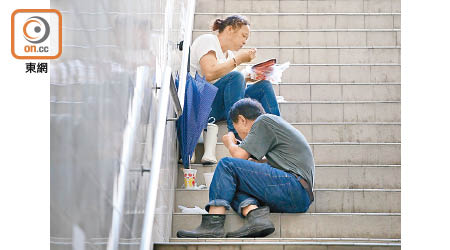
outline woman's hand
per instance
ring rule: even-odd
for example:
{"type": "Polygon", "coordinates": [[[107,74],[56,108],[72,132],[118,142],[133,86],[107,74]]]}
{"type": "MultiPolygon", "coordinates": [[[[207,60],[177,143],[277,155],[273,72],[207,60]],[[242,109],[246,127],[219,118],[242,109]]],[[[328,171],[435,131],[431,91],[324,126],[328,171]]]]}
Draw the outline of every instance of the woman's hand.
{"type": "Polygon", "coordinates": [[[238,64],[249,62],[253,60],[256,56],[256,49],[249,49],[247,50],[240,50],[235,57],[237,65],[238,64]]]}

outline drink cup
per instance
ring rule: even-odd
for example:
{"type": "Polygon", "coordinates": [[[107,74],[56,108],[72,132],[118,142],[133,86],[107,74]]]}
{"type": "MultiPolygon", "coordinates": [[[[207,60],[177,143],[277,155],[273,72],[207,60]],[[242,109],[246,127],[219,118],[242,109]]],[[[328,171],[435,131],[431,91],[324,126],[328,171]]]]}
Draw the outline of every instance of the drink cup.
{"type": "Polygon", "coordinates": [[[210,185],[212,181],[214,173],[213,172],[211,173],[204,173],[205,183],[208,188],[210,188],[210,185]]]}
{"type": "Polygon", "coordinates": [[[184,185],[185,189],[192,189],[196,187],[196,176],[197,170],[195,169],[183,169],[184,177],[184,185]]]}

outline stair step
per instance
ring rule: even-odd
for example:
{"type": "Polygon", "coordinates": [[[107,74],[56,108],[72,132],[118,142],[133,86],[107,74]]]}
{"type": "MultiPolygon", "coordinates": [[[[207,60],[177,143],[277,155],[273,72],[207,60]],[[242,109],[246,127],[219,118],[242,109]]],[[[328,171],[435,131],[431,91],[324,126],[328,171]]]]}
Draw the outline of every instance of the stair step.
{"type": "MultiPolygon", "coordinates": [[[[311,146],[316,164],[350,164],[355,165],[360,164],[389,165],[400,165],[400,144],[395,143],[381,144],[382,143],[364,144],[363,143],[357,144],[345,144],[347,143],[339,144],[336,143],[332,144],[312,144],[311,146]]],[[[218,160],[224,157],[232,157],[224,145],[219,142],[216,147],[216,156],[218,160]]],[[[203,151],[201,143],[197,148],[196,155],[201,155],[203,151]]]]}
{"type": "MultiPolygon", "coordinates": [[[[383,65],[369,65],[361,64],[347,65],[339,64],[335,65],[331,64],[316,64],[312,65],[298,64],[294,64],[289,66],[283,73],[281,78],[283,82],[323,83],[358,82],[386,83],[393,82],[399,82],[401,79],[401,66],[397,64],[383,65]]],[[[237,68],[240,70],[244,68],[244,65],[237,68]]]]}
{"type": "MultiPolygon", "coordinates": [[[[328,213],[332,212],[339,213],[343,212],[348,213],[393,213],[400,212],[400,190],[396,189],[392,190],[382,189],[314,189],[315,200],[307,211],[309,212],[324,213],[328,213]]],[[[182,205],[188,207],[198,206],[203,208],[209,202],[209,190],[197,190],[177,189],[175,193],[175,212],[181,212],[177,205],[182,205]]]]}
{"type": "MultiPolygon", "coordinates": [[[[401,124],[335,124],[329,123],[331,124],[292,124],[297,130],[301,131],[308,141],[321,142],[373,142],[377,143],[390,142],[400,142],[401,138],[401,124]]],[[[218,141],[222,143],[222,138],[228,131],[227,126],[224,122],[220,122],[219,126],[218,141]]]]}
{"type": "Polygon", "coordinates": [[[283,242],[290,244],[300,243],[323,242],[331,242],[343,244],[348,243],[355,244],[360,243],[364,243],[368,244],[372,243],[397,244],[401,242],[401,239],[388,239],[366,238],[273,238],[267,239],[269,238],[170,238],[169,241],[173,243],[179,242],[180,243],[193,242],[197,243],[206,242],[215,242],[219,239],[224,243],[237,243],[241,242],[245,244],[248,243],[253,243],[257,244],[268,243],[274,244],[278,243],[283,242]]]}
{"type": "Polygon", "coordinates": [[[338,48],[305,48],[299,47],[285,48],[281,47],[275,48],[266,48],[257,48],[256,58],[253,62],[263,61],[270,58],[276,58],[279,63],[289,62],[297,64],[399,64],[401,59],[400,54],[401,48],[338,48]]]}
{"type": "MultiPolygon", "coordinates": [[[[364,189],[380,189],[384,188],[389,189],[400,189],[401,185],[400,181],[401,173],[401,166],[397,165],[344,165],[340,166],[316,165],[315,172],[315,184],[314,188],[319,188],[364,189]]],[[[191,164],[191,168],[197,169],[197,183],[200,185],[205,183],[203,173],[207,173],[214,172],[216,165],[211,165],[191,164]]],[[[181,164],[178,171],[177,184],[177,188],[182,188],[183,184],[183,175],[181,164]]]]}
{"type": "Polygon", "coordinates": [[[401,82],[401,65],[292,65],[284,71],[281,79],[284,82],[317,83],[331,83],[364,82],[380,83],[401,82]]]}
{"type": "Polygon", "coordinates": [[[285,102],[279,104],[282,117],[289,122],[400,122],[400,108],[401,106],[399,102],[285,102]]]}
{"type": "Polygon", "coordinates": [[[401,97],[401,85],[378,84],[364,85],[352,85],[338,84],[330,85],[322,84],[324,85],[304,84],[273,84],[274,90],[277,96],[283,96],[284,100],[289,102],[306,101],[374,101],[378,100],[391,101],[400,101],[401,97]]]}
{"type": "Polygon", "coordinates": [[[370,250],[400,250],[400,243],[368,242],[355,242],[349,241],[347,242],[340,240],[326,242],[308,241],[282,241],[282,242],[271,240],[272,241],[266,240],[253,239],[245,241],[236,241],[240,239],[233,239],[231,240],[220,238],[206,240],[194,239],[186,239],[183,241],[172,241],[173,237],[170,242],[155,243],[155,250],[195,250],[193,249],[202,250],[231,250],[229,249],[238,250],[341,250],[345,249],[370,250]]]}
{"type": "MultiPolygon", "coordinates": [[[[270,217],[276,228],[275,232],[265,238],[295,238],[304,237],[327,238],[387,238],[396,239],[400,238],[400,214],[396,213],[320,213],[288,214],[272,213],[270,217]]],[[[177,231],[181,229],[192,229],[198,226],[201,220],[201,215],[173,213],[172,237],[175,237],[177,231]]],[[[243,219],[233,212],[230,212],[227,216],[225,224],[225,228],[226,232],[235,230],[243,225],[243,219]]]]}
{"type": "MultiPolygon", "coordinates": [[[[394,16],[399,16],[399,13],[363,13],[348,15],[349,14],[329,13],[250,13],[243,14],[250,23],[251,29],[387,29],[400,28],[394,20],[394,16]]],[[[194,29],[202,30],[209,29],[215,19],[219,18],[223,19],[231,15],[230,13],[196,13],[194,19],[194,29]]]]}
{"type": "Polygon", "coordinates": [[[235,1],[213,0],[198,0],[196,4],[196,11],[201,13],[208,12],[218,13],[222,12],[231,13],[257,13],[278,12],[289,13],[293,12],[312,13],[401,13],[400,0],[381,0],[373,1],[353,0],[319,1],[253,1],[247,0],[235,1]]]}
{"type": "MultiPolygon", "coordinates": [[[[318,29],[316,30],[252,30],[249,38],[246,44],[247,47],[258,46],[401,46],[401,37],[399,29],[351,29],[318,29]]],[[[196,39],[199,35],[212,33],[208,30],[193,30],[193,39],[196,39]]]]}

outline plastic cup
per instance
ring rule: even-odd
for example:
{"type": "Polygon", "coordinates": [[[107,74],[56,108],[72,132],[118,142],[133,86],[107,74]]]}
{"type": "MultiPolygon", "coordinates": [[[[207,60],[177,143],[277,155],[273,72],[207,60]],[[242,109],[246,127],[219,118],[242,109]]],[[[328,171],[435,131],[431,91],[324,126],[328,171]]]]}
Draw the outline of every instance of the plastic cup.
{"type": "Polygon", "coordinates": [[[192,189],[196,187],[196,176],[197,170],[195,169],[183,169],[184,177],[184,185],[185,189],[192,189]]]}
{"type": "Polygon", "coordinates": [[[214,173],[213,172],[211,173],[204,173],[205,183],[208,188],[209,188],[213,178],[214,173]]]}

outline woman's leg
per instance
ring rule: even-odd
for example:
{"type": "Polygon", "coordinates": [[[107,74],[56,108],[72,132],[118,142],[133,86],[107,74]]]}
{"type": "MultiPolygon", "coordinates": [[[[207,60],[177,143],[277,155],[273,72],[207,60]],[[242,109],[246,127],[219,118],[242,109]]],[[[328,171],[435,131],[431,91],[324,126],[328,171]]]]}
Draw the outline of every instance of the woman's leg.
{"type": "Polygon", "coordinates": [[[276,115],[280,116],[279,106],[277,102],[275,93],[272,86],[271,81],[263,80],[248,86],[245,91],[245,96],[256,100],[260,102],[267,113],[276,115]]]}
{"type": "Polygon", "coordinates": [[[227,124],[228,130],[234,132],[236,135],[236,132],[233,126],[232,122],[229,118],[229,112],[233,104],[244,97],[245,80],[241,73],[236,71],[232,71],[223,77],[214,84],[218,89],[218,91],[212,105],[212,110],[209,117],[214,117],[218,121],[227,119],[227,124]]]}

